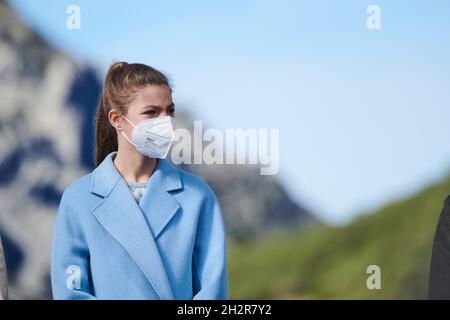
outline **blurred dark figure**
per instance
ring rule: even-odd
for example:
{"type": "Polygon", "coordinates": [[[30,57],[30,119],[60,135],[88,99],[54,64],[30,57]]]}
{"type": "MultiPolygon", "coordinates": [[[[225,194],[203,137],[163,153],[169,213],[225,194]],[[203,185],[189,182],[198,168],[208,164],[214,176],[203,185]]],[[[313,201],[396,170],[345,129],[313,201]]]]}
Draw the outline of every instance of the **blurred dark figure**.
{"type": "Polygon", "coordinates": [[[430,269],[429,288],[429,299],[450,299],[450,195],[445,200],[443,209],[440,215],[434,239],[430,269]]]}
{"type": "Polygon", "coordinates": [[[7,280],[6,265],[4,257],[2,242],[1,241],[1,236],[0,239],[0,300],[6,300],[8,297],[8,287],[7,280]]]}

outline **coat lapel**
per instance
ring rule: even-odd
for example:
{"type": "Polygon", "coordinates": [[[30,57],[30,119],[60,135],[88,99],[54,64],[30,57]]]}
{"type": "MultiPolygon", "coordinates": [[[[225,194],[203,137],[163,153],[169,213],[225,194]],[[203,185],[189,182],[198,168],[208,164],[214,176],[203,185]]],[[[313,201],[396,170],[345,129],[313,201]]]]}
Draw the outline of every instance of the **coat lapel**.
{"type": "Polygon", "coordinates": [[[155,239],[158,237],[177,213],[181,213],[179,209],[180,206],[173,196],[168,192],[182,188],[178,172],[168,160],[158,159],[158,164],[150,179],[142,198],[139,204],[150,226],[155,239]]]}
{"type": "Polygon", "coordinates": [[[113,162],[113,157],[116,152],[112,152],[105,159],[94,171],[91,184],[91,192],[105,198],[91,210],[99,222],[112,237],[121,244],[142,271],[161,299],[173,299],[173,294],[164,264],[157,244],[155,240],[179,209],[179,205],[167,191],[181,188],[181,183],[177,170],[166,160],[159,159],[157,167],[151,177],[146,191],[139,206],[132,196],[126,183],[117,170],[113,162]]]}

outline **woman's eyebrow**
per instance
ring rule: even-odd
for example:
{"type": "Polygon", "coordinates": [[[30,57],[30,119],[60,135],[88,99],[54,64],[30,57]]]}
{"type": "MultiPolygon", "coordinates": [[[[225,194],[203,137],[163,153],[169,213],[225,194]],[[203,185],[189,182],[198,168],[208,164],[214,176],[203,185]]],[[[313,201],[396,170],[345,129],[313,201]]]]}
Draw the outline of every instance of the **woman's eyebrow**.
{"type": "MultiPolygon", "coordinates": [[[[155,105],[146,105],[142,107],[143,109],[150,108],[154,108],[161,109],[162,107],[155,105]]],[[[175,107],[175,105],[173,102],[166,107],[168,108],[175,107]]]]}
{"type": "Polygon", "coordinates": [[[156,108],[160,109],[162,107],[155,105],[146,105],[142,107],[143,109],[150,108],[156,108]]]}

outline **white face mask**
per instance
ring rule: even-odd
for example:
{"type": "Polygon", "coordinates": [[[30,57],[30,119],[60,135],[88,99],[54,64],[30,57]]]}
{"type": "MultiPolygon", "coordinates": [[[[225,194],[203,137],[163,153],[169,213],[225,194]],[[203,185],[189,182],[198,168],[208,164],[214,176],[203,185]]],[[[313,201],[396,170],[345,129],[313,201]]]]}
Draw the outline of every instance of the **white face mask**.
{"type": "Polygon", "coordinates": [[[125,116],[123,117],[134,127],[131,140],[126,135],[122,130],[122,134],[142,155],[153,158],[159,158],[163,159],[166,157],[174,138],[174,118],[170,116],[166,116],[142,121],[139,124],[135,125],[125,116]]]}

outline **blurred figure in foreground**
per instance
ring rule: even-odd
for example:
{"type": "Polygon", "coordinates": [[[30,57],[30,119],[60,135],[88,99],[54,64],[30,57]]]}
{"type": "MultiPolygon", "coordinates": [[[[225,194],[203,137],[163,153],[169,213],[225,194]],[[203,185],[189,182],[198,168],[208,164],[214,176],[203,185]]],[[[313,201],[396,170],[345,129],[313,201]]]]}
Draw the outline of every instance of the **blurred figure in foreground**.
{"type": "Polygon", "coordinates": [[[0,300],[6,300],[8,297],[8,293],[7,276],[5,260],[4,256],[2,243],[1,240],[1,236],[0,239],[0,300]]]}
{"type": "Polygon", "coordinates": [[[448,196],[445,201],[444,206],[440,215],[434,239],[430,269],[429,288],[429,299],[450,299],[450,196],[448,196]]]}

